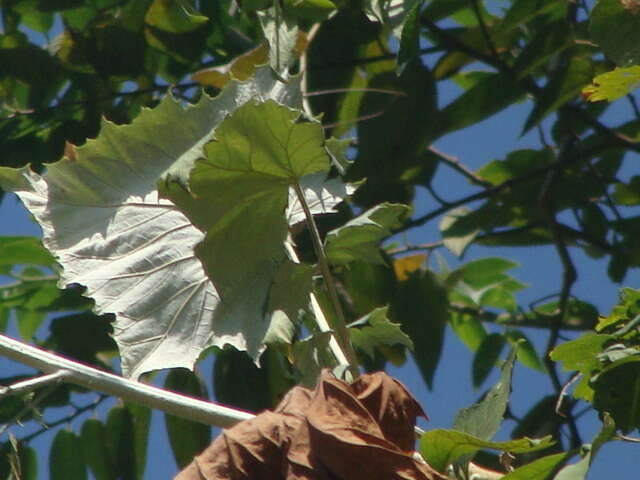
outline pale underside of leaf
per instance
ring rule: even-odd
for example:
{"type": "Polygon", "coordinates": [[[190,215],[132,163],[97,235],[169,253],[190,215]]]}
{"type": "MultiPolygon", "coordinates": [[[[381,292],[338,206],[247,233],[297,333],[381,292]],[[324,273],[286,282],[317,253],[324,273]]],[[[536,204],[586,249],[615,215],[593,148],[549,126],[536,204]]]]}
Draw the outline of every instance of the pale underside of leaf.
{"type": "MultiPolygon", "coordinates": [[[[263,67],[249,82],[232,84],[214,99],[205,96],[197,105],[185,108],[170,97],[165,98],[156,109],[143,111],[131,125],[119,126],[104,121],[99,137],[78,148],[74,159],[64,159],[50,166],[42,177],[25,168],[21,170],[0,168],[0,187],[16,192],[41,225],[44,244],[56,257],[62,267],[60,287],[78,283],[87,287],[86,294],[94,299],[97,313],[115,313],[114,336],[121,353],[123,375],[135,378],[151,370],[175,367],[191,368],[203,350],[212,345],[232,344],[240,350],[247,349],[241,328],[214,324],[214,314],[219,298],[193,249],[205,236],[169,200],[158,197],[157,181],[167,173],[185,185],[192,166],[216,127],[230,111],[251,99],[273,99],[289,105],[300,105],[299,82],[294,78],[286,85],[276,80],[268,67],[263,67]]],[[[329,210],[337,203],[340,186],[319,188],[317,179],[312,179],[308,190],[315,214],[329,210]]],[[[291,206],[288,217],[293,222],[301,218],[301,209],[291,206]]]]}

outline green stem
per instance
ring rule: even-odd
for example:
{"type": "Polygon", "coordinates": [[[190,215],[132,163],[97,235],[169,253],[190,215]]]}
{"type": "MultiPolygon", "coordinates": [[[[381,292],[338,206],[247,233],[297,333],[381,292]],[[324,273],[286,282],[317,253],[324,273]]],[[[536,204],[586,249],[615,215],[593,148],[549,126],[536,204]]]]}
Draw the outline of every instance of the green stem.
{"type": "Polygon", "coordinates": [[[293,182],[293,186],[301,206],[304,212],[307,226],[308,226],[320,269],[335,313],[336,322],[333,326],[336,336],[336,338],[350,365],[354,378],[358,378],[359,372],[357,357],[351,342],[344,314],[340,302],[333,277],[330,270],[318,229],[300,186],[297,182],[293,182]]]}

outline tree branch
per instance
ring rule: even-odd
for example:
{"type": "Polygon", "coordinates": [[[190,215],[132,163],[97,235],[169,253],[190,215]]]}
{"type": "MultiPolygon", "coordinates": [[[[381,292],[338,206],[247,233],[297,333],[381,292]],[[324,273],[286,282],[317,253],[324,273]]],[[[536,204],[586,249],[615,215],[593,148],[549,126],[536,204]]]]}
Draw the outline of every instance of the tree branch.
{"type": "Polygon", "coordinates": [[[59,370],[52,373],[40,376],[12,384],[8,386],[0,386],[0,398],[11,395],[23,395],[45,386],[61,383],[64,379],[69,377],[70,373],[65,370],[59,370]]]}
{"type": "Polygon", "coordinates": [[[187,396],[165,390],[154,386],[131,380],[76,362],[10,338],[0,333],[0,355],[32,367],[49,374],[58,372],[62,370],[69,373],[64,377],[64,381],[95,390],[172,414],[187,419],[220,427],[228,427],[240,421],[254,418],[251,413],[192,398],[187,396]]]}

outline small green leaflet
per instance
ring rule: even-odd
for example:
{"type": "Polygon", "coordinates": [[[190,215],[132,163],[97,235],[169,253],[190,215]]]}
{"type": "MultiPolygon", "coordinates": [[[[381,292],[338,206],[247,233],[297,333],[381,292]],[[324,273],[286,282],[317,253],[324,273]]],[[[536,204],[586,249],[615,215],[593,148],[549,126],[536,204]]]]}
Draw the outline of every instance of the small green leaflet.
{"type": "Polygon", "coordinates": [[[487,394],[482,401],[463,409],[458,412],[454,421],[454,429],[476,436],[484,440],[490,440],[496,433],[499,429],[505,414],[511,389],[511,381],[513,369],[516,357],[517,344],[511,350],[503,365],[500,378],[487,394]]]}
{"type": "Polygon", "coordinates": [[[472,456],[479,450],[484,448],[515,453],[525,453],[544,449],[554,444],[550,436],[539,439],[524,438],[505,442],[490,442],[459,431],[440,429],[436,429],[425,432],[420,441],[420,451],[426,462],[438,471],[444,472],[447,466],[452,464],[459,458],[463,456],[472,456]]]}
{"type": "Polygon", "coordinates": [[[640,66],[634,64],[634,66],[623,68],[616,68],[612,71],[597,75],[593,80],[591,84],[583,88],[582,92],[582,96],[591,102],[606,100],[610,102],[618,99],[628,94],[632,91],[640,87],[640,66]]]}
{"type": "Polygon", "coordinates": [[[390,321],[387,316],[388,307],[374,309],[374,310],[360,319],[354,322],[349,325],[350,338],[356,348],[358,348],[371,358],[374,358],[374,349],[380,345],[402,345],[413,351],[413,343],[408,335],[401,330],[400,325],[390,321]]]}
{"type": "Polygon", "coordinates": [[[344,265],[356,260],[374,263],[384,263],[380,250],[379,245],[382,240],[391,234],[392,230],[401,225],[403,219],[410,211],[409,207],[399,204],[385,203],[374,207],[342,226],[328,233],[325,243],[326,254],[330,262],[336,265],[344,265]]]}

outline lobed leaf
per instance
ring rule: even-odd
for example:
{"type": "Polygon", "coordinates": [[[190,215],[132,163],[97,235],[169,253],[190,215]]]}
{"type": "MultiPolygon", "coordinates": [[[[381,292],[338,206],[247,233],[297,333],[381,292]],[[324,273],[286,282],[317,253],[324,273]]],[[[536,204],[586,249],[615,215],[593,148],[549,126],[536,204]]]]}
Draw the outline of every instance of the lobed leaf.
{"type": "MultiPolygon", "coordinates": [[[[272,98],[290,105],[300,105],[299,83],[295,78],[283,85],[267,68],[260,68],[247,83],[233,82],[215,99],[204,96],[197,105],[184,109],[169,96],[154,110],[144,110],[131,125],[118,126],[105,121],[99,137],[76,149],[71,149],[68,158],[49,166],[45,176],[40,176],[29,170],[0,169],[0,186],[18,194],[43,228],[44,243],[62,266],[60,285],[81,284],[87,286],[86,295],[94,298],[97,313],[115,313],[114,336],[121,353],[123,374],[135,378],[150,370],[175,367],[191,368],[202,351],[212,345],[234,344],[238,349],[247,349],[247,342],[240,326],[231,334],[215,324],[214,313],[219,301],[219,295],[194,252],[194,246],[203,240],[204,234],[170,201],[160,197],[155,183],[163,177],[186,186],[189,173],[204,144],[212,138],[213,130],[230,112],[250,99],[257,101],[272,98]]],[[[346,190],[334,181],[328,191],[318,178],[312,178],[305,191],[314,213],[327,211],[346,190]]],[[[302,217],[299,207],[292,206],[286,214],[292,222],[302,217]]]]}

